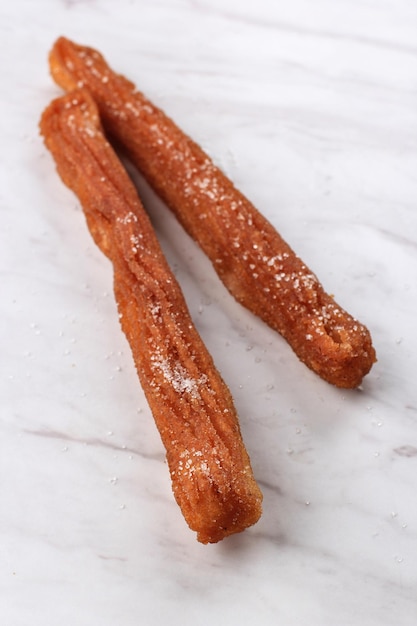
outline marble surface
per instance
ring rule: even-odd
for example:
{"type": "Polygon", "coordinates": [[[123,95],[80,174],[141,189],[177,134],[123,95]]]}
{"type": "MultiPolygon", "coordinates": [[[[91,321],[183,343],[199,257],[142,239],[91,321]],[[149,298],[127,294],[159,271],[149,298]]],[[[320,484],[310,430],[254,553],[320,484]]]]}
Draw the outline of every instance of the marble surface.
{"type": "Polygon", "coordinates": [[[291,2],[228,0],[47,1],[21,0],[0,5],[1,139],[0,153],[1,365],[0,465],[1,497],[0,621],[4,626],[209,624],[410,626],[417,623],[417,344],[414,324],[417,307],[417,5],[411,0],[295,0],[291,2]],[[299,363],[284,341],[230,298],[207,261],[158,199],[141,183],[140,188],[162,244],[187,297],[192,316],[234,396],[255,473],[264,493],[264,516],[254,528],[214,546],[201,546],[187,527],[172,496],[164,452],[134,370],[127,343],[120,330],[113,298],[111,267],[92,243],[76,198],[62,184],[36,130],[41,111],[59,92],[48,75],[47,55],[52,42],[61,34],[101,49],[113,67],[129,77],[204,147],[235,183],[273,223],[339,302],[371,329],[379,360],[359,390],[347,392],[330,387],[299,363]]]}

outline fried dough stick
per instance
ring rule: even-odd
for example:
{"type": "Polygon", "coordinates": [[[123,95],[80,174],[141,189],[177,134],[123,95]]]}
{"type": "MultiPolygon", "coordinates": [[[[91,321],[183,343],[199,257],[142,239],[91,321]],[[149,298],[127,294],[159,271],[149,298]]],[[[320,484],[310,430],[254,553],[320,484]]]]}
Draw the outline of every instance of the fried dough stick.
{"type": "Polygon", "coordinates": [[[55,82],[68,91],[81,84],[88,88],[98,105],[104,128],[126,149],[128,156],[177,217],[185,229],[209,257],[222,281],[235,298],[284,337],[302,361],[325,380],[340,387],[351,388],[358,386],[376,359],[369,331],[336,303],[324,290],[317,278],[282,238],[273,227],[233,185],[197,144],[184,134],[167,116],[140,93],[130,81],[112,71],[100,53],[91,48],[78,45],[65,38],[58,38],[50,54],[50,69],[55,82]]]}
{"type": "Polygon", "coordinates": [[[40,126],[46,145],[52,153],[62,180],[79,197],[92,235],[96,243],[114,265],[114,289],[122,326],[131,347],[138,374],[166,450],[174,494],[187,522],[201,543],[214,543],[255,523],[260,516],[262,496],[253,476],[248,455],[241,437],[238,420],[231,396],[192,322],[180,288],[164,257],[149,220],[139,200],[134,187],[118,158],[103,135],[96,106],[88,92],[79,90],[52,102],[42,115],[40,126]]]}

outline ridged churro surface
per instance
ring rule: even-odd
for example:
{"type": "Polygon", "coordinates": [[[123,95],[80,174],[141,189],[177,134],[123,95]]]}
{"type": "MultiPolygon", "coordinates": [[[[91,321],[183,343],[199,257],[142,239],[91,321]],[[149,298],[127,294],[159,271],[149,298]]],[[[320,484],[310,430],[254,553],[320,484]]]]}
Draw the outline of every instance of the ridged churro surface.
{"type": "Polygon", "coordinates": [[[358,386],[376,359],[369,331],[335,302],[325,291],[315,275],[294,252],[273,227],[237,189],[196,143],[184,134],[161,110],[156,107],[125,78],[113,72],[100,53],[91,48],[78,45],[65,38],[59,38],[50,53],[51,72],[56,82],[66,90],[82,85],[88,88],[98,105],[105,128],[124,146],[130,158],[178,218],[184,227],[210,258],[219,276],[235,298],[282,335],[305,364],[327,381],[340,387],[351,388],[358,386]]]}
{"type": "Polygon", "coordinates": [[[204,543],[216,542],[255,523],[261,515],[262,496],[252,472],[248,455],[242,440],[237,415],[229,392],[192,322],[180,288],[164,257],[149,220],[126,172],[103,134],[96,105],[87,91],[77,90],[52,102],[43,114],[40,126],[46,145],[52,153],[62,180],[80,199],[89,228],[96,243],[112,262],[114,270],[114,289],[122,327],[129,341],[140,380],[165,447],[175,497],[189,526],[197,532],[198,540],[204,543]]]}

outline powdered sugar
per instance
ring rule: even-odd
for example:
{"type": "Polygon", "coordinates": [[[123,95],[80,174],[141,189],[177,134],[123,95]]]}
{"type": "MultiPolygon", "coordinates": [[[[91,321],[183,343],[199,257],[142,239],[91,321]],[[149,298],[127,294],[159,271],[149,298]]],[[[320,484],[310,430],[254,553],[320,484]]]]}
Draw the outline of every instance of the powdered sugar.
{"type": "Polygon", "coordinates": [[[132,212],[130,210],[127,214],[122,217],[120,216],[116,218],[116,221],[120,223],[125,225],[129,223],[135,222],[139,221],[138,220],[137,216],[132,212]]]}
{"type": "Polygon", "coordinates": [[[199,387],[207,383],[208,379],[206,374],[201,374],[198,379],[192,377],[186,368],[178,361],[171,363],[169,359],[164,357],[161,354],[157,353],[151,356],[152,368],[162,373],[165,381],[170,384],[177,393],[182,394],[187,394],[193,399],[200,399],[201,397],[199,387]]]}
{"type": "MultiPolygon", "coordinates": [[[[198,476],[203,476],[211,482],[213,481],[212,472],[213,465],[214,466],[220,467],[220,460],[217,455],[217,448],[212,448],[206,455],[202,450],[193,448],[190,450],[186,448],[180,454],[175,469],[171,472],[172,476],[176,475],[185,478],[192,479],[198,476]]],[[[220,493],[221,491],[220,486],[216,486],[220,493]]]]}

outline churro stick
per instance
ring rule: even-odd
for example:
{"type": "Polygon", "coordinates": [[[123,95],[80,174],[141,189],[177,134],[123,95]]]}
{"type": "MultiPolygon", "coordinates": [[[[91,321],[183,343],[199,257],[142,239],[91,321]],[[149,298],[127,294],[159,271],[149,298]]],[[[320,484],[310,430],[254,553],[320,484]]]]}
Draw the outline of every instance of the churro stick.
{"type": "Polygon", "coordinates": [[[238,420],[231,396],[192,322],[180,288],[167,264],[132,182],[102,132],[96,106],[88,92],[79,90],[52,102],[43,114],[40,126],[46,144],[53,156],[63,182],[77,194],[83,207],[89,228],[96,243],[114,265],[114,287],[121,323],[131,347],[138,374],[166,450],[174,494],[187,522],[202,543],[216,542],[255,523],[260,516],[262,496],[253,476],[248,455],[241,437],[238,420]]]}
{"type": "Polygon", "coordinates": [[[317,278],[293,251],[272,226],[236,188],[202,150],[125,78],[113,72],[104,59],[96,50],[78,45],[61,37],[54,45],[50,55],[51,72],[56,82],[66,90],[85,85],[96,100],[105,129],[124,146],[130,158],[177,217],[183,226],[209,257],[222,281],[236,299],[282,335],[305,364],[327,381],[341,387],[352,388],[357,386],[376,360],[368,330],[338,305],[324,290],[317,278]]]}

